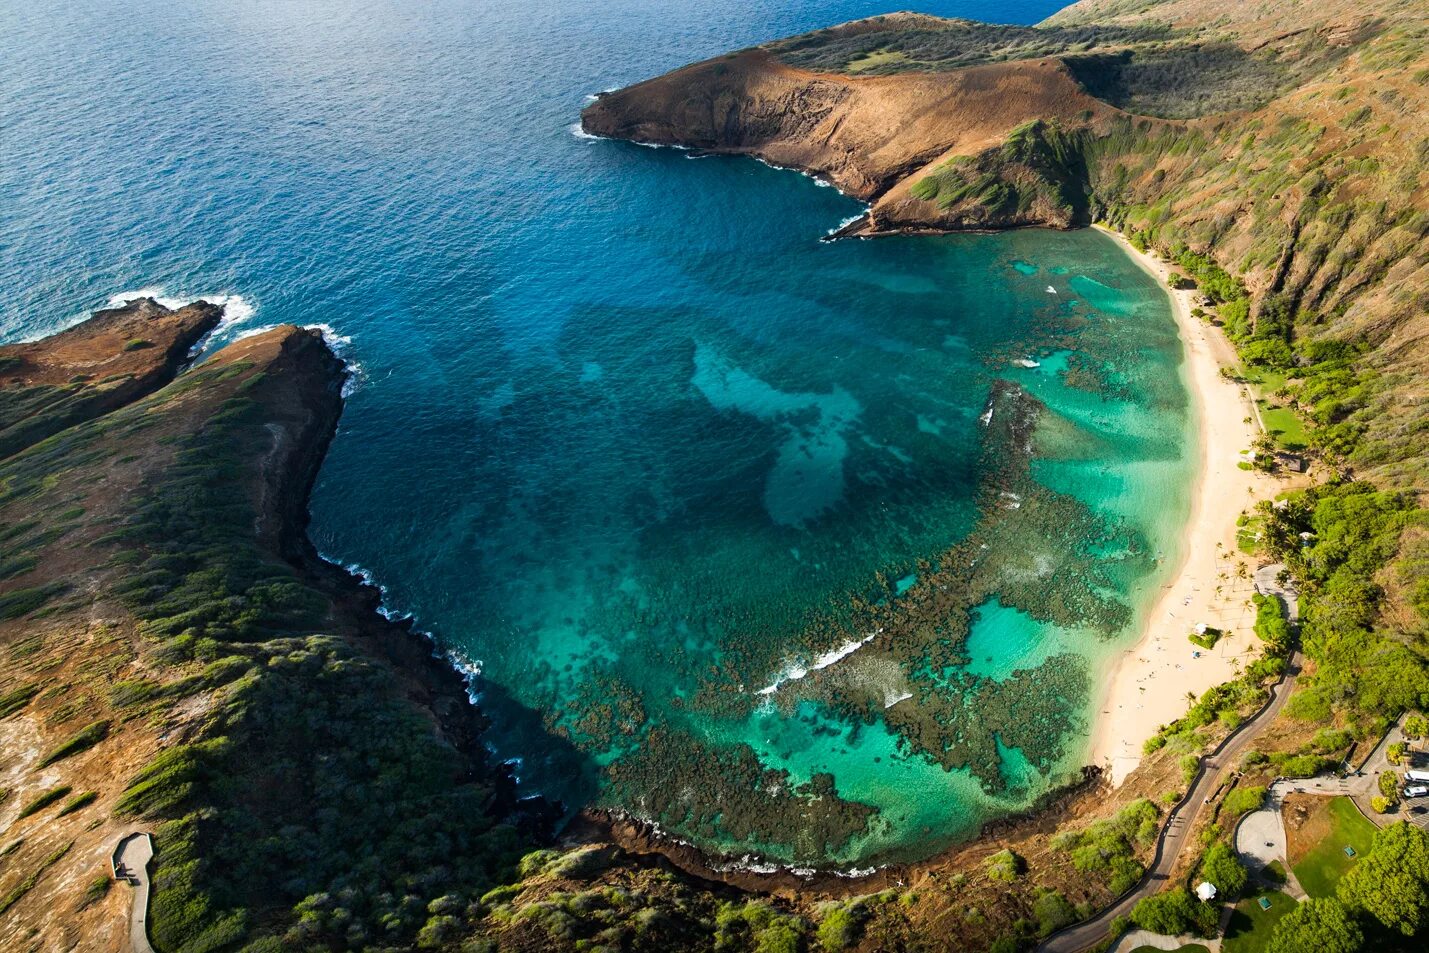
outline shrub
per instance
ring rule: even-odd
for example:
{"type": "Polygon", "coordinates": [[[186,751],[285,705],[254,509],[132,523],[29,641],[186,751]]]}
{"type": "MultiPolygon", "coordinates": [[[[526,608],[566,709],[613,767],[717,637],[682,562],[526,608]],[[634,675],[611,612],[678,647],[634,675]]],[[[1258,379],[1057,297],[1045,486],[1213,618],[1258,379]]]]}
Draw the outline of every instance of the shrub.
{"type": "Polygon", "coordinates": [[[1214,928],[1218,917],[1215,905],[1199,903],[1183,886],[1144,898],[1136,904],[1131,913],[1131,919],[1138,927],[1157,933],[1173,936],[1189,932],[1207,936],[1214,928]]]}
{"type": "Polygon", "coordinates": [[[110,725],[108,720],[100,720],[87,725],[48,754],[40,763],[41,767],[47,766],[84,751],[108,736],[110,725]]]}
{"type": "Polygon", "coordinates": [[[1379,814],[1383,814],[1388,812],[1393,803],[1390,798],[1380,795],[1376,795],[1371,798],[1371,806],[1373,811],[1379,814]]]}
{"type": "Polygon", "coordinates": [[[1335,764],[1332,760],[1313,754],[1301,754],[1287,758],[1280,766],[1281,773],[1286,777],[1295,778],[1305,778],[1312,777],[1335,764]]]}
{"type": "Polygon", "coordinates": [[[1223,842],[1217,842],[1208,849],[1201,860],[1200,877],[1214,885],[1222,899],[1233,900],[1243,891],[1247,881],[1247,872],[1229,846],[1223,842]]]}
{"type": "Polygon", "coordinates": [[[1198,756],[1194,755],[1187,755],[1182,757],[1179,763],[1182,771],[1183,782],[1189,785],[1196,776],[1199,770],[1200,764],[1200,760],[1198,756]]]}
{"type": "Polygon", "coordinates": [[[98,796],[96,791],[86,791],[77,795],[65,803],[56,815],[62,817],[70,814],[82,809],[95,801],[98,796]]]}
{"type": "Polygon", "coordinates": [[[1254,786],[1243,788],[1236,788],[1227,795],[1223,804],[1223,812],[1231,819],[1237,818],[1242,815],[1260,808],[1264,802],[1266,790],[1265,786],[1254,786]]]}
{"type": "Polygon", "coordinates": [[[0,696],[0,718],[5,718],[24,708],[32,700],[39,690],[39,684],[27,684],[19,687],[0,696]]]}
{"type": "Polygon", "coordinates": [[[1005,849],[988,858],[986,863],[989,878],[996,881],[1009,883],[1015,881],[1025,869],[1025,862],[1010,849],[1005,849]]]}
{"type": "Polygon", "coordinates": [[[86,886],[83,896],[79,905],[79,909],[83,909],[103,899],[108,893],[114,882],[113,878],[106,872],[93,877],[86,886]]]}
{"type": "Polygon", "coordinates": [[[816,935],[820,948],[828,953],[837,953],[850,947],[858,942],[869,913],[865,905],[860,900],[851,903],[831,905],[826,911],[818,927],[816,935]]]}
{"type": "Polygon", "coordinates": [[[1033,913],[1037,923],[1037,932],[1039,936],[1046,937],[1062,927],[1075,922],[1078,918],[1075,908],[1063,895],[1055,890],[1048,889],[1040,892],[1033,904],[1033,913]]]}
{"type": "Polygon", "coordinates": [[[1275,924],[1267,949],[1269,953],[1301,953],[1312,950],[1316,953],[1357,953],[1364,948],[1364,935],[1354,916],[1337,899],[1312,897],[1295,907],[1275,924]]]}
{"type": "Polygon", "coordinates": [[[16,819],[22,819],[30,816],[58,801],[68,795],[72,789],[70,785],[60,785],[42,793],[23,806],[16,819]]]}

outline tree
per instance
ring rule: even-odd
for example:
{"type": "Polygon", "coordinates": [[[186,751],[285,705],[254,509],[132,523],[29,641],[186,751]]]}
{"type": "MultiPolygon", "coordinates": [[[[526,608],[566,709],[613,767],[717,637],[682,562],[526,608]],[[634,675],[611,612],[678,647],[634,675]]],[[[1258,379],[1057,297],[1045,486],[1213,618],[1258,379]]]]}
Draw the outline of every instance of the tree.
{"type": "Polygon", "coordinates": [[[1267,948],[1267,953],[1301,953],[1310,949],[1317,953],[1356,953],[1362,948],[1364,940],[1362,931],[1344,905],[1334,898],[1310,898],[1285,915],[1276,925],[1267,948]]]}
{"type": "Polygon", "coordinates": [[[1221,898],[1231,900],[1241,893],[1247,883],[1247,872],[1226,843],[1217,842],[1208,849],[1203,857],[1200,869],[1201,878],[1213,884],[1221,898]]]}
{"type": "Polygon", "coordinates": [[[1419,739],[1429,735],[1429,720],[1422,714],[1415,713],[1405,719],[1403,726],[1403,732],[1408,738],[1419,739]]]}
{"type": "Polygon", "coordinates": [[[1371,798],[1371,807],[1373,811],[1379,814],[1383,814],[1387,812],[1393,803],[1389,798],[1381,795],[1376,795],[1371,798]]]}
{"type": "Polygon", "coordinates": [[[1362,910],[1389,929],[1410,937],[1429,926],[1429,835],[1402,821],[1381,830],[1376,834],[1373,849],[1343,877],[1338,888],[1339,899],[1347,907],[1362,910]]]}
{"type": "Polygon", "coordinates": [[[1398,794],[1398,782],[1397,775],[1393,772],[1387,771],[1380,774],[1378,780],[1378,788],[1381,795],[1387,799],[1392,801],[1396,799],[1398,794]]]}
{"type": "Polygon", "coordinates": [[[1184,887],[1171,890],[1145,898],[1136,904],[1131,914],[1131,919],[1138,927],[1157,933],[1173,936],[1193,930],[1204,935],[1214,929],[1217,919],[1217,905],[1197,902],[1184,887]]]}
{"type": "Polygon", "coordinates": [[[1394,742],[1389,745],[1386,750],[1386,758],[1391,764],[1398,765],[1402,763],[1407,750],[1407,745],[1403,742],[1394,742]]]}

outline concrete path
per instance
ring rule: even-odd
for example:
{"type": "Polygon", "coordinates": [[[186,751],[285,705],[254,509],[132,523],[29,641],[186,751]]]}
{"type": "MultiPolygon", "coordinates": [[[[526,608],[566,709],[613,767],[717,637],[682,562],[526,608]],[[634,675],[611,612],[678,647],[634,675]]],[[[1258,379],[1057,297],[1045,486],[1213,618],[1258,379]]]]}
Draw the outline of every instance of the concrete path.
{"type": "Polygon", "coordinates": [[[1254,573],[1254,586],[1261,595],[1272,595],[1278,597],[1286,613],[1287,619],[1292,625],[1298,621],[1298,592],[1289,581],[1283,585],[1279,580],[1280,574],[1288,569],[1284,563],[1273,563],[1260,568],[1254,573]]]}
{"type": "Polygon", "coordinates": [[[1138,901],[1163,889],[1183,848],[1192,841],[1189,837],[1200,811],[1221,782],[1224,774],[1238,766],[1240,757],[1264,728],[1276,718],[1290,696],[1302,663],[1298,650],[1290,659],[1284,679],[1271,689],[1271,697],[1265,706],[1224,740],[1218,748],[1203,760],[1201,770],[1189,793],[1172,812],[1158,839],[1155,856],[1148,870],[1136,888],[1092,919],[1072,926],[1052,935],[1037,948],[1043,953],[1077,953],[1103,940],[1114,917],[1128,915],[1138,901]]]}
{"type": "Polygon", "coordinates": [[[1258,876],[1273,862],[1279,861],[1286,874],[1285,892],[1298,900],[1304,900],[1306,896],[1288,863],[1288,840],[1283,820],[1283,795],[1273,787],[1267,793],[1267,801],[1264,807],[1245,816],[1236,828],[1234,848],[1253,873],[1258,876]]]}
{"type": "Polygon", "coordinates": [[[156,953],[148,938],[147,922],[151,885],[148,867],[154,853],[151,836],[147,833],[137,832],[126,835],[119,843],[114,854],[116,878],[127,881],[134,889],[130,919],[130,947],[134,953],[156,953]]]}
{"type": "Polygon", "coordinates": [[[1216,953],[1222,948],[1220,938],[1206,939],[1190,936],[1171,937],[1138,929],[1134,929],[1126,933],[1109,949],[1107,953],[1125,953],[1143,947],[1150,947],[1159,950],[1174,951],[1190,944],[1198,944],[1216,953]]]}

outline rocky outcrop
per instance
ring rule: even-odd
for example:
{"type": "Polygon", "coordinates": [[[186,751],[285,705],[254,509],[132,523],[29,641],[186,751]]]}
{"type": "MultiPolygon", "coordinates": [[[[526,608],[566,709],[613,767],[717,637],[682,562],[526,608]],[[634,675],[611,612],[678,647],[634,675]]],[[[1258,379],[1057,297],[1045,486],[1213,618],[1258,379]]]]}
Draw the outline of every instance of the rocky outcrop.
{"type": "Polygon", "coordinates": [[[730,154],[743,154],[817,175],[872,206],[864,232],[926,228],[948,230],[1041,224],[1065,227],[1073,222],[1053,209],[1029,206],[1009,210],[945,207],[915,197],[911,186],[954,159],[996,152],[1019,123],[1039,118],[1079,127],[1115,111],[1085,94],[1062,64],[1050,59],[984,65],[949,73],[865,77],[813,73],[789,67],[766,49],[753,49],[700,63],[599,97],[582,114],[583,129],[595,135],[730,154]]]}
{"type": "Polygon", "coordinates": [[[224,309],[202,300],[172,311],[148,297],[96,313],[92,318],[42,341],[0,346],[0,458],[82,421],[113,410],[152,392],[171,381],[186,362],[193,347],[219,323],[224,309]]]}

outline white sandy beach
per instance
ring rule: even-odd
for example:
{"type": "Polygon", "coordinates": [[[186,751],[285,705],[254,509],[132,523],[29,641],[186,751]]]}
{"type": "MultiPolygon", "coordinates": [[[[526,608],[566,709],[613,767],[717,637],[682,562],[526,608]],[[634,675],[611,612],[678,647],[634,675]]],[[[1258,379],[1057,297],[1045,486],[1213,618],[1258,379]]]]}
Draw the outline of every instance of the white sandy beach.
{"type": "MultiPolygon", "coordinates": [[[[1250,447],[1257,433],[1253,401],[1244,387],[1221,377],[1219,368],[1236,364],[1233,349],[1220,330],[1191,316],[1192,302],[1200,297],[1199,291],[1170,291],[1175,317],[1186,351],[1186,373],[1199,423],[1200,457],[1189,518],[1181,543],[1181,559],[1157,597],[1140,638],[1105,675],[1104,694],[1091,741],[1090,762],[1105,767],[1116,786],[1139,764],[1144,743],[1163,725],[1183,715],[1189,706],[1188,696],[1233,678],[1258,652],[1250,603],[1254,565],[1236,550],[1236,518],[1256,501],[1273,497],[1279,485],[1273,476],[1237,467],[1240,452],[1250,447]],[[1200,650],[1186,638],[1198,622],[1228,632],[1211,651],[1200,650]],[[1248,568],[1244,578],[1237,573],[1241,562],[1248,568]]],[[[1119,235],[1106,229],[1144,269],[1165,283],[1171,271],[1164,262],[1135,250],[1119,235]]]]}

